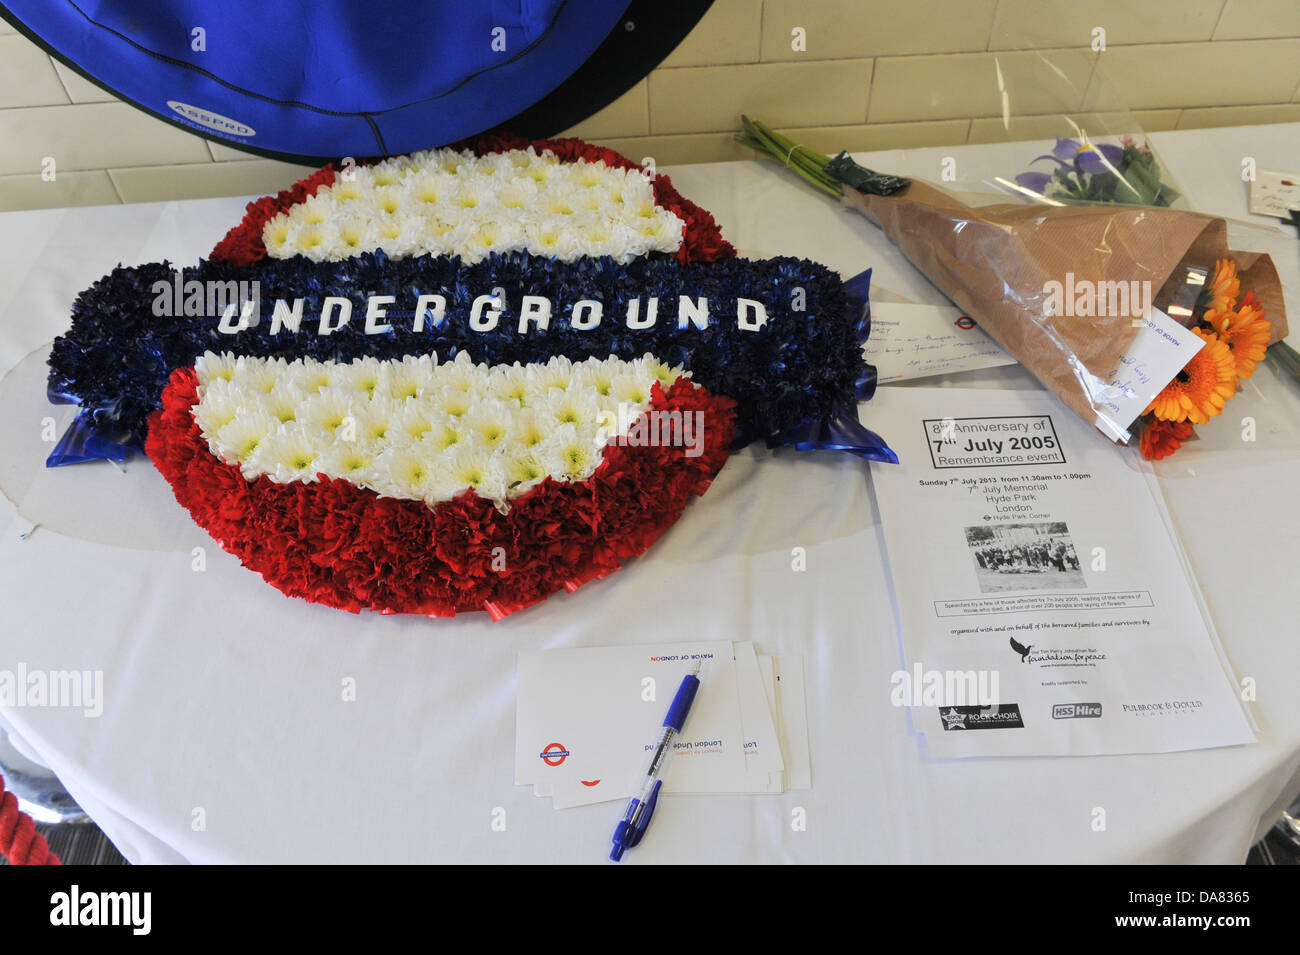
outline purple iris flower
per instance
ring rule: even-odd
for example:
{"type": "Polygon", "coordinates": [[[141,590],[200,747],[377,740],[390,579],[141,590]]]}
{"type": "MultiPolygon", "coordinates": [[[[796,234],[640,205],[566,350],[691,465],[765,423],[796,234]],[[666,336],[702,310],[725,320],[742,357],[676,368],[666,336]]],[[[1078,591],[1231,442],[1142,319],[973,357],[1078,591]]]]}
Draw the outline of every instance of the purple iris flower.
{"type": "Polygon", "coordinates": [[[1088,174],[1096,174],[1118,169],[1123,156],[1123,148],[1112,144],[1083,144],[1076,140],[1059,136],[1051,154],[1046,154],[1035,158],[1032,162],[1047,159],[1054,161],[1061,167],[1067,170],[1073,168],[1088,174]]]}
{"type": "Polygon", "coordinates": [[[1052,177],[1050,173],[1034,172],[1030,171],[1015,175],[1015,182],[1025,188],[1039,195],[1045,195],[1048,187],[1052,181],[1052,177]]]}

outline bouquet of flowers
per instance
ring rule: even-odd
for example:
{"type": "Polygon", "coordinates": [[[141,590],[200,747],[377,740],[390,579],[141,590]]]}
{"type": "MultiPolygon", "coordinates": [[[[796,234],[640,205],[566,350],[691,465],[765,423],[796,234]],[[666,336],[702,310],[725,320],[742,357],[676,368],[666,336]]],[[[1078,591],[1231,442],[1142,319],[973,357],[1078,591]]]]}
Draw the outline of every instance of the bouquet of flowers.
{"type": "Polygon", "coordinates": [[[1160,167],[1149,146],[1137,144],[1132,136],[1121,136],[1119,144],[1089,142],[1085,139],[1058,137],[1051,153],[1036,157],[1030,164],[1048,161],[1057,164],[1051,171],[1026,171],[1014,177],[1019,193],[1064,203],[1107,204],[1113,203],[1146,206],[1170,207],[1181,195],[1162,179],[1160,167]]]}
{"type": "MultiPolygon", "coordinates": [[[[1100,204],[994,205],[971,207],[933,186],[865,170],[844,153],[832,159],[816,154],[748,119],[739,140],[777,160],[876,223],[918,269],[1062,401],[1114,441],[1129,442],[1136,424],[1143,429],[1142,448],[1151,458],[1170,453],[1199,424],[1220,413],[1239,380],[1250,375],[1268,345],[1286,336],[1285,311],[1278,274],[1267,254],[1228,250],[1226,220],[1181,210],[1132,205],[1115,197],[1100,204]],[[1146,343],[1173,329],[1175,321],[1204,342],[1172,380],[1142,380],[1140,391],[1116,375],[1132,362],[1140,334],[1146,343]],[[1153,316],[1165,323],[1152,329],[1153,316]]],[[[1072,148],[1074,162],[1117,173],[1123,155],[1072,148]]],[[[1158,178],[1147,180],[1146,196],[1173,198],[1158,188],[1158,178]]],[[[1075,182],[1083,193],[1094,187],[1085,177],[1075,182]]]]}
{"type": "Polygon", "coordinates": [[[1203,424],[1224,411],[1226,401],[1238,391],[1239,382],[1250,378],[1259,362],[1265,358],[1271,335],[1270,323],[1266,320],[1264,309],[1252,290],[1242,295],[1236,261],[1229,257],[1216,262],[1214,273],[1197,300],[1193,332],[1206,343],[1153,400],[1140,419],[1140,451],[1149,460],[1163,458],[1177,451],[1194,434],[1193,425],[1203,424]]]}

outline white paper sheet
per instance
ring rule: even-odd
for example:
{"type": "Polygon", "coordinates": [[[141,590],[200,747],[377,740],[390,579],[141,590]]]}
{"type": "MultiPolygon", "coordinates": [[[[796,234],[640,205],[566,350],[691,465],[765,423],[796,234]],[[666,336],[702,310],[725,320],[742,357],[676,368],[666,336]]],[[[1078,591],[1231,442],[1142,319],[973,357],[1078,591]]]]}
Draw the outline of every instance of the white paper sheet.
{"type": "Polygon", "coordinates": [[[943,757],[1161,752],[1253,743],[1254,733],[1225,670],[1161,508],[1153,501],[1149,471],[1134,450],[1110,446],[1053,397],[1035,392],[911,388],[881,390],[871,404],[872,424],[888,435],[901,465],[871,467],[899,613],[909,681],[900,693],[931,753],[943,757]],[[971,691],[993,689],[995,706],[971,691]]]}
{"type": "Polygon", "coordinates": [[[744,775],[743,734],[731,642],[692,644],[560,649],[519,653],[516,737],[516,784],[537,783],[555,793],[558,808],[562,792],[572,805],[626,797],[629,781],[644,764],[643,745],[649,744],[693,658],[702,658],[701,689],[686,725],[681,742],[692,744],[690,758],[674,758],[670,772],[689,778],[698,764],[744,775]],[[654,680],[652,699],[645,681],[654,680]]]}
{"type": "Polygon", "coordinates": [[[1017,361],[956,307],[872,301],[871,334],[863,348],[867,360],[877,368],[878,381],[883,383],[1011,364],[1017,361]]]}

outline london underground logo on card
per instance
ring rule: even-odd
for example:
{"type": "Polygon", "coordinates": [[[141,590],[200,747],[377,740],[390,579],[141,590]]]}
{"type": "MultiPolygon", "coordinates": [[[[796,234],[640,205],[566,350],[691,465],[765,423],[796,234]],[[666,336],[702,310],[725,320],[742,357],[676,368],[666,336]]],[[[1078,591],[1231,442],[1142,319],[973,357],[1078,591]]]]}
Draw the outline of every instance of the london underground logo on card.
{"type": "Polygon", "coordinates": [[[549,743],[539,755],[543,762],[552,767],[561,765],[571,754],[563,744],[557,743],[549,743]]]}

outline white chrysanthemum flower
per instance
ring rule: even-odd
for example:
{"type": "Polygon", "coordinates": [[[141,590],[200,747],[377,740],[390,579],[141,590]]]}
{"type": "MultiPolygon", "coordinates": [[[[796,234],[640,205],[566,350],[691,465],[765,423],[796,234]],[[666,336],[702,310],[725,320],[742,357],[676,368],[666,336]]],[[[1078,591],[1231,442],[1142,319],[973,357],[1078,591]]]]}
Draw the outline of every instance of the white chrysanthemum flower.
{"type": "Polygon", "coordinates": [[[363,443],[395,443],[398,435],[402,435],[400,407],[383,399],[379,399],[362,404],[355,413],[357,440],[363,443]]]}
{"type": "Polygon", "coordinates": [[[554,429],[550,436],[535,449],[534,454],[545,467],[548,473],[562,480],[575,481],[585,480],[594,471],[600,460],[600,456],[590,435],[584,435],[571,425],[563,425],[554,429]]]}
{"type": "Polygon", "coordinates": [[[660,382],[665,392],[681,377],[690,377],[683,366],[671,366],[661,361],[651,353],[647,353],[640,359],[646,372],[660,382]]]}
{"type": "Polygon", "coordinates": [[[278,256],[286,255],[286,251],[294,225],[287,214],[282,212],[273,217],[265,226],[263,230],[263,241],[269,255],[278,256]]]}
{"type": "Polygon", "coordinates": [[[539,365],[531,369],[534,381],[540,396],[545,394],[550,389],[566,389],[570,386],[573,377],[572,364],[566,356],[552,356],[545,365],[539,365]]]}
{"type": "Polygon", "coordinates": [[[373,398],[380,387],[383,376],[382,364],[379,360],[369,356],[356,359],[349,364],[339,366],[335,381],[339,387],[354,391],[367,400],[373,398]]]}
{"type": "Polygon", "coordinates": [[[475,403],[469,390],[462,390],[458,387],[443,385],[425,394],[425,398],[438,413],[454,418],[459,418],[468,413],[475,403]]]}
{"type": "Polygon", "coordinates": [[[214,389],[210,389],[193,409],[193,415],[204,437],[212,441],[223,428],[235,419],[239,411],[238,401],[234,395],[227,393],[223,394],[214,389]]]}
{"type": "Polygon", "coordinates": [[[354,176],[351,180],[337,179],[331,189],[330,195],[334,202],[341,204],[356,202],[363,199],[366,194],[354,176]]]}
{"type": "Polygon", "coordinates": [[[371,180],[377,192],[397,184],[401,178],[400,172],[390,163],[386,161],[375,165],[371,169],[371,180]]]}
{"type": "Polygon", "coordinates": [[[296,420],[305,403],[303,396],[290,376],[286,372],[268,394],[263,405],[266,411],[283,424],[296,420]]]}
{"type": "Polygon", "coordinates": [[[509,432],[511,414],[503,402],[488,400],[477,404],[461,419],[460,425],[472,438],[474,442],[489,447],[497,447],[505,441],[509,432]]]}
{"type": "Polygon", "coordinates": [[[505,473],[508,492],[513,497],[520,496],[544,481],[548,474],[546,469],[536,455],[526,453],[507,459],[505,466],[505,473]]]}
{"type": "Polygon", "coordinates": [[[300,221],[304,224],[310,225],[315,224],[322,224],[330,220],[334,212],[334,207],[328,196],[313,195],[304,200],[301,204],[300,221]]]}
{"type": "Polygon", "coordinates": [[[499,203],[505,208],[512,210],[530,210],[534,208],[538,192],[537,184],[530,179],[512,179],[500,187],[497,194],[499,203]]]}
{"type": "Polygon", "coordinates": [[[431,489],[430,482],[434,476],[434,469],[429,459],[422,451],[418,444],[392,452],[388,455],[384,466],[391,482],[400,492],[400,496],[417,499],[423,499],[431,489]]]}
{"type": "Polygon", "coordinates": [[[234,375],[243,390],[268,395],[279,379],[283,371],[283,364],[275,364],[266,360],[249,356],[240,356],[235,363],[234,375]]]}
{"type": "Polygon", "coordinates": [[[359,485],[368,485],[373,478],[372,472],[376,461],[376,453],[371,446],[354,443],[336,443],[328,445],[321,453],[316,464],[319,471],[332,477],[343,478],[359,485]]]}
{"type": "Polygon", "coordinates": [[[335,379],[336,366],[310,359],[302,359],[291,363],[289,367],[295,382],[304,395],[311,395],[331,386],[335,379]]]}
{"type": "Polygon", "coordinates": [[[511,415],[509,423],[509,439],[511,446],[525,450],[532,450],[541,445],[558,424],[551,414],[531,408],[526,408],[511,415]]]}
{"type": "Polygon", "coordinates": [[[436,206],[442,198],[450,193],[450,184],[445,182],[442,177],[434,173],[423,173],[412,176],[408,188],[409,194],[415,205],[419,208],[436,206]]]}
{"type": "Polygon", "coordinates": [[[400,403],[417,398],[432,386],[434,378],[434,366],[430,356],[407,356],[400,362],[383,362],[381,368],[379,392],[384,396],[400,403]]]}
{"type": "Polygon", "coordinates": [[[492,394],[500,400],[506,402],[517,402],[520,407],[527,406],[531,391],[529,370],[517,363],[511,366],[494,366],[490,384],[492,394]]]}
{"type": "Polygon", "coordinates": [[[500,461],[496,460],[489,449],[467,445],[456,449],[448,462],[449,472],[453,487],[457,489],[471,488],[488,491],[496,484],[505,485],[505,478],[500,461]]]}
{"type": "Polygon", "coordinates": [[[372,194],[372,208],[382,216],[391,216],[397,214],[403,204],[402,190],[395,186],[389,186],[384,188],[376,188],[372,194]]]}
{"type": "Polygon", "coordinates": [[[402,406],[396,417],[395,423],[399,432],[403,434],[412,442],[422,441],[433,430],[436,422],[440,420],[427,403],[419,401],[406,401],[402,406]]]}
{"type": "Polygon", "coordinates": [[[233,379],[235,371],[237,359],[233,354],[227,352],[218,354],[208,351],[196,359],[195,366],[197,376],[200,386],[209,384],[215,379],[223,379],[228,382],[233,379]]]}
{"type": "Polygon", "coordinates": [[[650,400],[653,380],[650,376],[632,371],[621,371],[615,376],[612,395],[620,402],[638,405],[646,403],[650,400]]]}
{"type": "Polygon", "coordinates": [[[301,421],[320,428],[328,434],[335,435],[342,429],[348,428],[346,433],[338,435],[341,440],[352,442],[358,441],[358,432],[356,424],[357,410],[363,403],[354,393],[337,388],[330,388],[309,397],[304,401],[297,417],[301,421]]]}
{"type": "Polygon", "coordinates": [[[616,363],[592,357],[580,362],[574,363],[572,367],[572,375],[573,387],[587,390],[601,397],[609,397],[612,393],[616,363]]]}
{"type": "Polygon", "coordinates": [[[355,216],[340,222],[338,229],[338,238],[341,250],[348,255],[372,250],[374,242],[374,235],[370,224],[366,219],[359,216],[355,216]]]}
{"type": "Polygon", "coordinates": [[[325,256],[333,252],[332,243],[336,241],[335,230],[331,230],[326,223],[300,226],[293,234],[291,243],[294,253],[303,255],[316,261],[320,261],[325,256]]]}
{"type": "Polygon", "coordinates": [[[552,389],[544,400],[544,410],[554,417],[559,423],[571,425],[580,430],[586,429],[593,430],[598,426],[600,407],[590,393],[574,388],[563,391],[552,389]]]}
{"type": "Polygon", "coordinates": [[[593,189],[601,184],[606,177],[608,168],[602,159],[594,163],[590,163],[584,160],[580,160],[574,164],[575,168],[574,181],[586,189],[593,189]]]}
{"type": "Polygon", "coordinates": [[[431,428],[420,438],[420,443],[427,449],[425,453],[429,455],[435,455],[442,454],[462,444],[462,430],[456,422],[448,419],[434,417],[431,428]]]}
{"type": "Polygon", "coordinates": [[[262,410],[241,409],[234,419],[221,428],[216,435],[218,444],[222,448],[228,462],[241,462],[249,457],[267,437],[277,432],[281,426],[277,420],[262,410]]]}
{"type": "Polygon", "coordinates": [[[317,462],[321,454],[322,447],[303,426],[295,424],[288,424],[280,427],[260,441],[255,449],[246,455],[241,470],[246,474],[265,475],[277,483],[312,482],[316,480],[317,462]]]}

